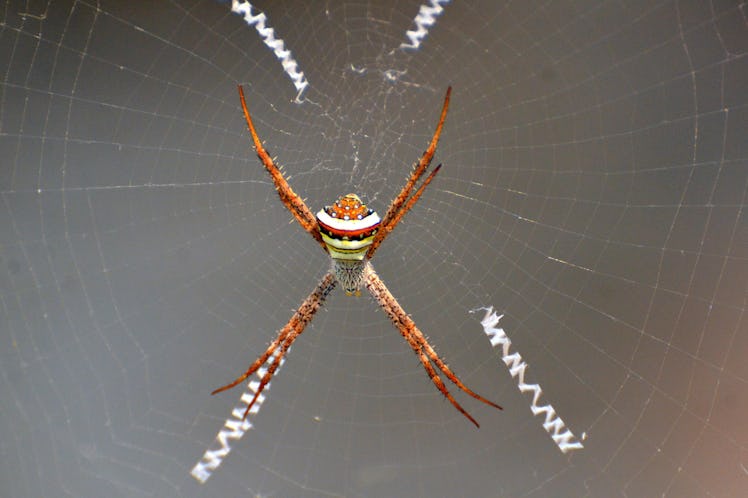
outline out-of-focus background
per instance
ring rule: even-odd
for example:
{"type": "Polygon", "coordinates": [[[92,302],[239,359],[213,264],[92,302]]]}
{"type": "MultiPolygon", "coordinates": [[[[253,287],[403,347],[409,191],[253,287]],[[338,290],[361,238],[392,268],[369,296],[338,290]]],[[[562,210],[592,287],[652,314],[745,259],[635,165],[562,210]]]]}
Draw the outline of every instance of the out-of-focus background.
{"type": "Polygon", "coordinates": [[[50,0],[5,2],[0,8],[0,491],[3,497],[74,496],[195,496],[738,497],[748,489],[748,324],[748,35],[745,2],[733,1],[374,1],[256,1],[247,22],[225,1],[130,2],[50,0]],[[293,348],[248,431],[204,485],[189,474],[238,402],[242,388],[210,397],[211,390],[232,380],[257,357],[330,265],[327,257],[284,209],[251,147],[235,87],[243,83],[258,131],[294,186],[315,212],[341,194],[355,192],[382,215],[431,137],[447,85],[454,96],[435,161],[444,166],[421,200],[378,252],[374,264],[392,292],[466,384],[505,407],[501,413],[459,393],[457,398],[482,425],[478,430],[441,397],[406,343],[368,295],[352,298],[337,290],[293,348]],[[494,307],[515,351],[526,361],[525,382],[542,387],[538,405],[550,404],[584,448],[562,453],[530,409],[532,394],[522,392],[480,324],[487,307],[494,307]]]}

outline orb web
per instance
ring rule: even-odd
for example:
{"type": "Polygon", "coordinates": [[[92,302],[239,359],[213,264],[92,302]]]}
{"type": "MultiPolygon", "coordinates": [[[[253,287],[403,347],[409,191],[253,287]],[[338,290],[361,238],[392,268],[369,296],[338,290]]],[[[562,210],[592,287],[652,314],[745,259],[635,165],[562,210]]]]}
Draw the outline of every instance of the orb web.
{"type": "Polygon", "coordinates": [[[103,2],[8,1],[0,9],[0,380],[3,396],[0,420],[0,488],[9,496],[330,496],[737,496],[748,486],[745,431],[748,252],[747,204],[748,52],[745,2],[380,2],[103,2]],[[429,142],[447,85],[453,86],[452,102],[434,163],[444,165],[421,199],[377,252],[373,265],[400,303],[467,386],[505,407],[501,413],[451,390],[481,425],[478,431],[436,391],[408,346],[371,299],[334,292],[290,352],[247,432],[203,486],[189,474],[241,397],[241,387],[212,397],[209,392],[239,375],[263,350],[330,266],[325,254],[290,218],[252,149],[235,88],[242,83],[260,138],[313,212],[351,191],[382,214],[429,142]],[[543,394],[537,406],[551,406],[585,448],[561,453],[544,426],[482,327],[479,308],[491,308],[543,394]],[[231,10],[252,3],[250,21],[231,10]]]}

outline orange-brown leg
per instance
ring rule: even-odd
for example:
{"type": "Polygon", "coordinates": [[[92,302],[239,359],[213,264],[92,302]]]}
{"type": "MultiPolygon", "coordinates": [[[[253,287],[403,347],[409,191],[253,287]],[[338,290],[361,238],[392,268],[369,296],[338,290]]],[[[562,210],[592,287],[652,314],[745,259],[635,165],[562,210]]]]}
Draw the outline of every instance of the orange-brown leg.
{"type": "Polygon", "coordinates": [[[293,328],[293,327],[289,324],[280,331],[278,336],[261,356],[254,362],[249,367],[246,372],[230,383],[214,390],[210,393],[214,395],[232,388],[241,383],[258,370],[267,360],[273,353],[281,342],[285,340],[285,339],[293,328]]]}
{"type": "Polygon", "coordinates": [[[305,299],[289,321],[280,331],[276,338],[267,349],[245,372],[232,382],[215,390],[210,394],[216,394],[232,388],[245,380],[254,373],[275,353],[276,357],[270,367],[261,380],[260,388],[258,388],[252,401],[245,412],[245,417],[254,403],[271,379],[282,359],[294,341],[305,329],[323,303],[325,299],[335,286],[337,282],[333,274],[329,272],[319,283],[312,293],[305,299]]]}
{"type": "Polygon", "coordinates": [[[441,168],[441,163],[433,170],[416,191],[394,217],[386,227],[380,223],[378,230],[381,235],[379,242],[375,244],[376,238],[367,252],[367,257],[371,258],[381,243],[401,220],[406,213],[416,204],[426,188],[441,168]]]}
{"type": "MultiPolygon", "coordinates": [[[[429,377],[441,393],[449,400],[452,405],[473,423],[476,427],[480,427],[477,421],[458,403],[447,389],[442,380],[429,361],[427,356],[422,349],[414,347],[412,342],[408,340],[421,361],[429,377]]],[[[407,332],[400,328],[401,333],[405,336],[407,332]]]]}
{"type": "Polygon", "coordinates": [[[428,360],[433,361],[442,372],[462,391],[478,400],[496,408],[502,408],[498,405],[477,394],[468,388],[464,384],[447,366],[436,353],[412,320],[402,308],[373,269],[372,265],[368,263],[365,272],[365,284],[367,288],[420,359],[430,378],[437,388],[450,402],[453,406],[477,426],[480,426],[453,397],[449,392],[436,371],[428,360]]]}
{"type": "Polygon", "coordinates": [[[292,344],[298,336],[304,330],[298,331],[295,329],[288,334],[280,349],[275,352],[275,357],[269,368],[262,377],[259,385],[252,399],[249,403],[243,415],[244,420],[252,407],[266,387],[270,382],[272,378],[292,344]]]}
{"type": "Polygon", "coordinates": [[[451,370],[435,351],[421,331],[415,326],[410,330],[416,340],[423,348],[428,356],[436,365],[457,387],[470,396],[484,403],[494,407],[500,410],[504,410],[501,406],[492,402],[476,393],[466,386],[462,382],[451,370]]]}
{"type": "Polygon", "coordinates": [[[259,138],[254,126],[246,103],[242,86],[239,84],[238,88],[241,104],[257,155],[270,175],[281,200],[299,223],[322,247],[327,253],[327,249],[319,232],[318,224],[315,216],[300,197],[294,192],[273,160],[264,148],[259,138]]]}
{"type": "MultiPolygon", "coordinates": [[[[380,226],[384,228],[379,230],[367,252],[366,258],[370,259],[379,246],[399,221],[405,213],[398,217],[396,223],[392,223],[408,200],[415,185],[428,168],[434,155],[446,117],[449,105],[451,92],[451,87],[448,87],[445,97],[438,124],[429,146],[415,166],[404,187],[391,203],[381,222],[380,226]]],[[[435,173],[434,170],[428,179],[429,183],[435,173]]],[[[412,203],[405,211],[409,210],[415,202],[412,203]]]]}

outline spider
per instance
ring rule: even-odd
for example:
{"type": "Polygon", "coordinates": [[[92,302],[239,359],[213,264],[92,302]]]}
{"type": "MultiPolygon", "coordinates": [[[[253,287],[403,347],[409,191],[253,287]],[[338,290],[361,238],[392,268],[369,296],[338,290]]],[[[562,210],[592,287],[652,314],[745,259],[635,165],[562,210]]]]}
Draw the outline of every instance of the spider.
{"type": "Polygon", "coordinates": [[[436,149],[449,106],[451,87],[447,88],[439,121],[429,146],[415,166],[403,188],[390,205],[382,219],[354,193],[341,196],[335,203],[320,210],[315,217],[305,203],[292,189],[262,144],[254,127],[241,84],[238,88],[242,108],[258,157],[270,175],[281,200],[301,226],[331,257],[332,267],[303,302],[262,355],[253,362],[245,372],[229,384],[215,390],[210,394],[216,394],[234,387],[252,375],[273,356],[272,362],[262,377],[259,386],[244,413],[244,418],[272,378],[292,344],[310,322],[331,291],[339,283],[348,295],[360,295],[361,286],[368,290],[418,357],[432,382],[457,410],[479,428],[478,423],[455,399],[447,389],[436,368],[466,394],[497,409],[502,407],[473,392],[457,377],[433,348],[414,322],[389,291],[369,261],[381,244],[419,199],[440,168],[441,164],[431,171],[414,193],[415,185],[428,169],[436,149]]]}

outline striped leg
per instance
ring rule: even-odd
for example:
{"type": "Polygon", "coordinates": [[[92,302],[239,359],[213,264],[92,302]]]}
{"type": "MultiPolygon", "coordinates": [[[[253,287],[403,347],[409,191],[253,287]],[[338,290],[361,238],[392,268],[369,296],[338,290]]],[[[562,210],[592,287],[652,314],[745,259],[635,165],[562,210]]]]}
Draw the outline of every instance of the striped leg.
{"type": "Polygon", "coordinates": [[[230,383],[215,390],[210,394],[216,394],[232,388],[245,380],[257,371],[261,366],[267,362],[271,355],[276,356],[265,373],[262,377],[259,387],[256,391],[244,414],[245,419],[251,408],[273,376],[291,345],[310,322],[328,295],[336,285],[337,281],[332,273],[328,273],[319,283],[312,293],[306,298],[286,325],[281,329],[276,338],[262,355],[250,365],[246,372],[230,383]]]}
{"type": "Polygon", "coordinates": [[[305,231],[309,233],[322,247],[327,253],[327,249],[319,232],[318,224],[314,215],[301,198],[294,192],[273,160],[264,148],[258,136],[252,121],[245,99],[242,86],[238,86],[241,104],[257,155],[270,175],[281,200],[305,231]]]}
{"type": "Polygon", "coordinates": [[[447,389],[431,362],[451,381],[461,390],[470,396],[482,402],[498,409],[503,408],[472,391],[460,380],[437,354],[423,334],[399,304],[376,273],[370,263],[366,265],[364,281],[367,288],[420,359],[430,378],[439,391],[448,399],[453,406],[478,427],[477,421],[458,403],[447,389]]]}
{"type": "Polygon", "coordinates": [[[413,197],[411,196],[414,186],[427,170],[435,153],[449,106],[451,91],[451,87],[447,88],[439,121],[429,146],[415,166],[404,187],[392,202],[382,220],[379,230],[367,252],[366,259],[370,259],[383,241],[399,222],[407,211],[411,209],[440,167],[440,165],[432,172],[413,197]]]}

